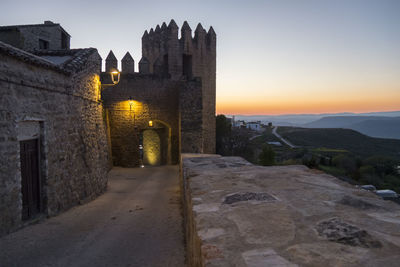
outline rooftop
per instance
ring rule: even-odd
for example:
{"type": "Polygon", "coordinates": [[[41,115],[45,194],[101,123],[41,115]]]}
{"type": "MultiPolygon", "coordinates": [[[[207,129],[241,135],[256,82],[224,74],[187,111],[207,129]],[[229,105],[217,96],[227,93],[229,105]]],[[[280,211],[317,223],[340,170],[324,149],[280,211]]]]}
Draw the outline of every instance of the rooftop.
{"type": "Polygon", "coordinates": [[[20,28],[39,27],[53,27],[55,26],[60,27],[63,32],[69,36],[70,36],[66,30],[58,23],[54,23],[51,21],[44,21],[44,23],[42,24],[34,24],[18,25],[14,25],[0,26],[0,31],[11,30],[20,28]]]}
{"type": "Polygon", "coordinates": [[[31,64],[48,68],[61,72],[66,73],[70,73],[78,71],[82,68],[89,56],[98,50],[94,48],[68,49],[70,50],[35,50],[30,53],[12,46],[0,41],[0,54],[5,54],[31,64]]]}

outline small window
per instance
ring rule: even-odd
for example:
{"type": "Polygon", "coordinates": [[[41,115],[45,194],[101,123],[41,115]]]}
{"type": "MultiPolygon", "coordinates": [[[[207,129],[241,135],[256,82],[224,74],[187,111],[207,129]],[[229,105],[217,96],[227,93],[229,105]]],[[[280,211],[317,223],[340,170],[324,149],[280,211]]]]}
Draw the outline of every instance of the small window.
{"type": "Polygon", "coordinates": [[[168,54],[166,54],[164,55],[163,64],[163,74],[166,76],[168,76],[169,72],[168,54]]]}
{"type": "Polygon", "coordinates": [[[41,39],[39,39],[39,49],[49,49],[49,42],[41,39]]]}
{"type": "Polygon", "coordinates": [[[183,54],[183,77],[184,75],[187,79],[191,79],[192,77],[192,56],[190,55],[183,54]]]}

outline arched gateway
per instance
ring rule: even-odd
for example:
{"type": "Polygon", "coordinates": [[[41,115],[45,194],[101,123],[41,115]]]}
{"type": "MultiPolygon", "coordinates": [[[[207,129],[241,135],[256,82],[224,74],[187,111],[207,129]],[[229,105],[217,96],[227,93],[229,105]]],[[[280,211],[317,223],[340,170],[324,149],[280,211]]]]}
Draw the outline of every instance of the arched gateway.
{"type": "Polygon", "coordinates": [[[200,24],[196,28],[194,38],[186,21],[181,29],[181,38],[178,38],[178,28],[173,19],[168,26],[164,23],[161,27],[145,32],[142,38],[142,58],[139,63],[139,72],[135,72],[135,62],[128,52],[122,60],[122,72],[117,71],[118,62],[111,50],[106,60],[106,71],[101,74],[102,91],[101,95],[105,110],[104,118],[108,127],[108,136],[114,166],[133,167],[143,165],[177,164],[179,160],[179,153],[215,153],[215,89],[216,67],[216,36],[212,27],[207,33],[200,24]]]}

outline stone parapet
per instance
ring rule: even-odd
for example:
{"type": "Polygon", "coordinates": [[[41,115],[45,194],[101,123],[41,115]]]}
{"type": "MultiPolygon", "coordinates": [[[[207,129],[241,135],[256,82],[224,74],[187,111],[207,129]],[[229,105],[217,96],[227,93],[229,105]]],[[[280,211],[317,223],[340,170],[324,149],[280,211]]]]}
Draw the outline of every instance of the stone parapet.
{"type": "Polygon", "coordinates": [[[309,169],[304,166],[281,166],[267,167],[255,166],[238,157],[222,157],[215,155],[182,154],[181,163],[181,182],[183,190],[184,217],[188,264],[192,266],[379,266],[397,266],[400,259],[400,206],[390,201],[384,201],[371,192],[365,191],[341,181],[334,177],[318,171],[309,169]]]}

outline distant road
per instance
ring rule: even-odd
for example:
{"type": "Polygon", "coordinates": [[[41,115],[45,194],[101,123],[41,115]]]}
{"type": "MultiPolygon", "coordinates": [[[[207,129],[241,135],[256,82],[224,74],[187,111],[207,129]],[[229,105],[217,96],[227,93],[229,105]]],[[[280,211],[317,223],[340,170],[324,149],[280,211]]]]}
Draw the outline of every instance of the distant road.
{"type": "Polygon", "coordinates": [[[290,147],[293,148],[299,147],[297,146],[296,146],[291,143],[287,140],[285,139],[277,133],[278,126],[274,126],[272,133],[284,143],[290,147]]]}

